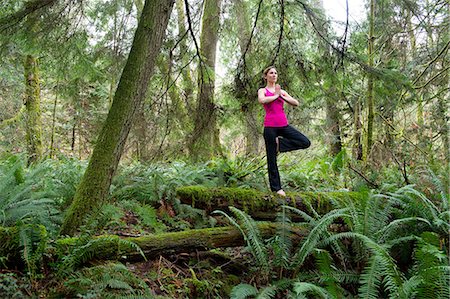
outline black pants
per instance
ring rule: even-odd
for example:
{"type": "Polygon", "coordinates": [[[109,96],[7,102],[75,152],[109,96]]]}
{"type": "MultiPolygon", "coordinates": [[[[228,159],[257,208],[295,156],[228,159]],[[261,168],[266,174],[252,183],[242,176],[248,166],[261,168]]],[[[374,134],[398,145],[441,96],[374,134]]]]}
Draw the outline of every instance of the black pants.
{"type": "Polygon", "coordinates": [[[264,136],[266,148],[266,154],[267,158],[269,179],[270,187],[272,191],[277,191],[281,189],[281,183],[277,163],[277,148],[276,137],[283,137],[278,139],[279,141],[279,152],[287,152],[295,150],[308,148],[311,144],[310,140],[292,126],[289,125],[284,127],[264,127],[264,136]]]}

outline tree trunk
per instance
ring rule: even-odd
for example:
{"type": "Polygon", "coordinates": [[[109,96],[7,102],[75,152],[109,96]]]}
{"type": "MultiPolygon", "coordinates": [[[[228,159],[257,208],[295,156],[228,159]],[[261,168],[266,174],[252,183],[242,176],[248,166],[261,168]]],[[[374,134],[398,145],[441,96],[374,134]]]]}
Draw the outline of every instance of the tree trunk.
{"type": "MultiPolygon", "coordinates": [[[[330,96],[326,96],[326,121],[328,132],[330,135],[330,140],[328,141],[329,145],[329,151],[332,156],[336,156],[342,149],[342,143],[341,138],[340,125],[339,121],[340,117],[338,108],[336,104],[336,99],[330,96]]],[[[337,89],[334,94],[338,93],[337,89]]]]}
{"type": "MultiPolygon", "coordinates": [[[[246,59],[246,64],[241,67],[235,77],[235,86],[236,90],[235,94],[237,98],[241,103],[241,111],[244,115],[245,135],[246,146],[245,148],[246,154],[251,154],[255,155],[259,153],[259,145],[261,137],[260,126],[257,122],[257,111],[258,103],[255,98],[254,94],[254,90],[249,91],[248,81],[250,81],[247,74],[248,64],[247,66],[248,61],[246,59]]],[[[237,24],[239,34],[238,37],[241,60],[251,50],[246,48],[250,39],[251,30],[251,26],[246,5],[246,3],[241,0],[234,0],[234,14],[237,24]]],[[[252,85],[250,88],[255,89],[252,85]]]]}
{"type": "Polygon", "coordinates": [[[361,106],[360,99],[356,98],[354,106],[354,138],[353,155],[354,159],[361,160],[362,160],[363,156],[363,148],[361,140],[362,134],[361,112],[361,106]]]}
{"type": "MultiPolygon", "coordinates": [[[[373,76],[369,71],[368,75],[367,94],[367,128],[366,145],[363,152],[363,160],[367,161],[373,142],[373,133],[374,111],[374,103],[373,76]]],[[[370,8],[369,25],[368,48],[368,64],[370,68],[373,68],[374,61],[373,57],[374,47],[374,39],[375,41],[374,32],[375,4],[375,0],[370,0],[370,8]]]]}
{"type": "MultiPolygon", "coordinates": [[[[58,99],[58,91],[56,91],[55,97],[53,105],[52,117],[51,136],[50,146],[49,151],[50,149],[49,157],[52,158],[53,158],[55,148],[54,150],[55,129],[56,121],[56,110],[58,99]]],[[[56,88],[58,87],[58,84],[57,83],[56,88]]]]}
{"type": "Polygon", "coordinates": [[[73,201],[66,214],[61,230],[61,234],[73,234],[81,224],[86,214],[97,210],[108,193],[112,178],[117,168],[136,110],[145,97],[150,79],[153,72],[156,57],[159,53],[173,5],[173,1],[163,0],[147,0],[144,5],[143,11],[135,34],[131,50],[106,120],[97,141],[87,168],[74,196],[73,201]]]}
{"type": "Polygon", "coordinates": [[[187,55],[188,51],[187,42],[187,32],[185,24],[186,20],[186,17],[184,9],[184,0],[177,0],[176,5],[177,9],[178,21],[178,34],[180,54],[182,57],[181,61],[182,61],[184,69],[182,71],[182,77],[183,87],[184,97],[186,102],[186,106],[191,113],[194,110],[191,108],[192,102],[194,89],[194,85],[191,74],[191,70],[189,64],[189,58],[187,55]]]}
{"type": "MultiPolygon", "coordinates": [[[[160,255],[177,253],[178,252],[192,252],[198,250],[206,250],[218,248],[243,246],[246,242],[243,237],[241,231],[235,227],[227,226],[229,227],[221,227],[201,229],[196,229],[178,232],[172,232],[135,237],[120,238],[114,235],[104,235],[95,237],[97,244],[94,251],[90,251],[88,247],[84,249],[90,254],[85,254],[83,259],[76,260],[78,266],[98,260],[119,260],[128,261],[143,260],[142,255],[137,252],[135,247],[123,246],[120,241],[123,240],[134,243],[139,246],[147,259],[152,259],[160,255]]],[[[0,226],[0,241],[2,245],[0,248],[0,256],[5,257],[4,263],[16,268],[19,266],[21,260],[20,253],[20,247],[17,227],[7,228],[0,226]]],[[[54,260],[64,257],[69,249],[74,246],[79,242],[79,238],[74,237],[57,240],[55,245],[57,248],[56,252],[60,254],[58,257],[50,257],[49,260],[54,260]]],[[[282,224],[265,222],[256,224],[263,238],[273,237],[280,228],[282,224]]],[[[289,225],[288,229],[291,233],[293,241],[297,243],[307,235],[308,231],[303,227],[293,225],[289,225]]]]}
{"type": "Polygon", "coordinates": [[[40,103],[40,87],[38,67],[38,62],[36,58],[30,55],[26,55],[24,62],[25,88],[25,93],[24,104],[26,108],[25,120],[26,126],[27,151],[28,153],[28,165],[36,161],[42,157],[43,150],[42,146],[42,125],[40,103]]]}
{"type": "MultiPolygon", "coordinates": [[[[331,54],[331,47],[319,37],[319,51],[321,51],[323,59],[320,72],[319,73],[324,75],[318,77],[319,82],[328,81],[328,84],[322,84],[329,86],[325,88],[326,127],[328,137],[326,141],[330,155],[335,157],[342,149],[340,124],[340,115],[338,107],[338,104],[341,99],[339,88],[338,90],[339,82],[338,75],[333,65],[333,58],[331,54]]],[[[325,36],[329,36],[329,27],[324,23],[319,23],[319,29],[325,36]]],[[[320,9],[320,13],[324,11],[323,4],[321,0],[316,0],[314,5],[320,9]]]]}
{"type": "Polygon", "coordinates": [[[272,215],[271,220],[276,216],[276,212],[283,205],[290,205],[304,211],[310,211],[310,206],[314,208],[318,214],[325,214],[335,207],[333,203],[359,199],[361,194],[357,192],[292,192],[288,193],[286,198],[282,198],[271,193],[260,192],[253,189],[229,188],[209,188],[201,186],[187,186],[176,189],[176,193],[181,202],[187,204],[191,205],[196,208],[202,209],[209,213],[216,209],[223,210],[227,210],[230,205],[243,210],[249,214],[267,219],[267,211],[272,215]]]}
{"type": "Polygon", "coordinates": [[[202,21],[202,27],[200,39],[200,52],[201,58],[200,65],[198,69],[198,99],[193,133],[190,137],[189,146],[190,157],[194,160],[207,160],[220,153],[220,149],[219,132],[216,119],[217,115],[214,100],[215,74],[215,65],[216,49],[218,38],[221,0],[205,0],[204,5],[202,21]]]}

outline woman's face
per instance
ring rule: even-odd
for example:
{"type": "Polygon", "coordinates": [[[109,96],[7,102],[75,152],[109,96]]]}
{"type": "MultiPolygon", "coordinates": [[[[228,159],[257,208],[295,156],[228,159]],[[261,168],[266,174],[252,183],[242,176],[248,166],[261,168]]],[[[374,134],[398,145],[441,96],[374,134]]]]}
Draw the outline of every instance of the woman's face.
{"type": "Polygon", "coordinates": [[[275,83],[277,80],[277,72],[275,68],[271,68],[267,73],[266,75],[266,79],[268,83],[275,83]]]}

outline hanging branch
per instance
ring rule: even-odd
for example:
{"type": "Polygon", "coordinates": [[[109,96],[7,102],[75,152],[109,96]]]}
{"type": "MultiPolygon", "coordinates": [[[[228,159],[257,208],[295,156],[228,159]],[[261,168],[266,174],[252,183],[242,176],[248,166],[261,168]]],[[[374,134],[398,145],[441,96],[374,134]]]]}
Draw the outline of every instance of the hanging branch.
{"type": "Polygon", "coordinates": [[[21,22],[24,18],[33,13],[45,7],[49,7],[55,4],[59,0],[36,0],[30,1],[25,3],[21,9],[15,13],[6,16],[0,19],[0,32],[3,32],[8,29],[16,25],[21,22]]]}
{"type": "Polygon", "coordinates": [[[280,32],[278,40],[277,50],[273,59],[271,63],[271,65],[274,65],[275,61],[277,58],[281,48],[282,38],[283,38],[284,26],[284,18],[285,14],[284,5],[284,0],[280,0],[281,7],[280,25],[280,32]]]}
{"type": "Polygon", "coordinates": [[[251,33],[248,41],[244,52],[241,58],[241,61],[243,61],[243,65],[245,65],[245,58],[246,54],[249,49],[254,32],[257,24],[258,18],[259,20],[259,15],[261,8],[261,7],[263,0],[260,0],[255,18],[255,19],[251,33]]]}

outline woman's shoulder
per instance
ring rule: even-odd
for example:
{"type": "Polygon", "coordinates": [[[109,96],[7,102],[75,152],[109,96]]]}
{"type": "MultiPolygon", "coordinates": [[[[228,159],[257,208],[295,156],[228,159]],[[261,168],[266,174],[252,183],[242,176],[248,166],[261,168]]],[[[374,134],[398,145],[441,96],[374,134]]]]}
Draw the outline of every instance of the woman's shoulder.
{"type": "Polygon", "coordinates": [[[266,90],[266,89],[267,88],[263,87],[258,89],[258,93],[263,92],[267,91],[266,90]]]}

